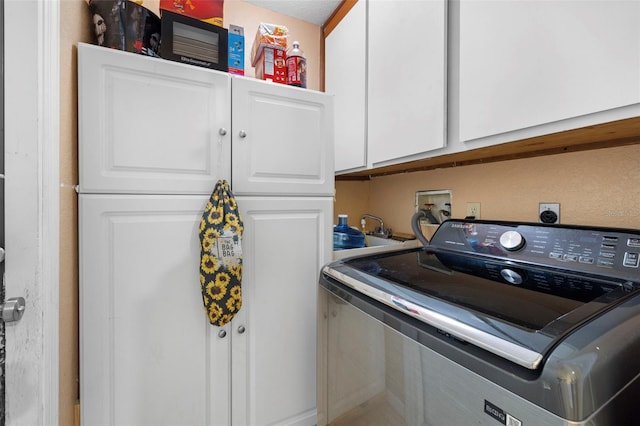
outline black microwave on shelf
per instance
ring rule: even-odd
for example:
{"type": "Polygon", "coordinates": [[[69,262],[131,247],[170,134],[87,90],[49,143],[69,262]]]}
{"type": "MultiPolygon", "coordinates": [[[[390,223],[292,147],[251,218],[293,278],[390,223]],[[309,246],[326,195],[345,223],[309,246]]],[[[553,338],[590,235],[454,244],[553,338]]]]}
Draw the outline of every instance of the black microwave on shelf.
{"type": "Polygon", "coordinates": [[[161,10],[161,17],[162,37],[161,56],[166,59],[226,72],[228,68],[227,53],[228,45],[228,30],[222,27],[208,23],[198,19],[165,10],[161,10]]]}

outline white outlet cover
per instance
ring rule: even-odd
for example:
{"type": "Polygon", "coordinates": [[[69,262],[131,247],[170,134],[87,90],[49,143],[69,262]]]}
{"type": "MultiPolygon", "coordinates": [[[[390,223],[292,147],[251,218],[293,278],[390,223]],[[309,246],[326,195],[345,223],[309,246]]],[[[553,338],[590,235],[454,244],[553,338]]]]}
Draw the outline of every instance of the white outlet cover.
{"type": "Polygon", "coordinates": [[[480,213],[481,215],[480,208],[480,203],[478,202],[468,202],[467,205],[467,216],[474,216],[476,220],[477,219],[480,219],[480,213]]]}

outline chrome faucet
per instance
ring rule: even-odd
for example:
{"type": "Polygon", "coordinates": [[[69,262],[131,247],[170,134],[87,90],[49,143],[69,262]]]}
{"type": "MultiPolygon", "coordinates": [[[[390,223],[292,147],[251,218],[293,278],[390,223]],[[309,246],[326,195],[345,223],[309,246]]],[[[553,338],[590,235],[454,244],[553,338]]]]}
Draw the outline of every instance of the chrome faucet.
{"type": "Polygon", "coordinates": [[[366,226],[366,220],[367,218],[375,220],[380,222],[380,226],[375,228],[372,234],[373,235],[385,238],[390,238],[392,229],[385,229],[383,221],[380,217],[375,216],[368,214],[363,214],[361,218],[361,226],[364,233],[366,226]]]}

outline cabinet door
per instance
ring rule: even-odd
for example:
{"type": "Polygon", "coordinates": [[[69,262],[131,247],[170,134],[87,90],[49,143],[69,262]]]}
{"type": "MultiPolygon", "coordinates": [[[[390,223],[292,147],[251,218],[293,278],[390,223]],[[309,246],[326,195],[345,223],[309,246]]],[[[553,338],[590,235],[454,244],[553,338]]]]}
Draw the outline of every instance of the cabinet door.
{"type": "Polygon", "coordinates": [[[232,81],[232,115],[233,119],[232,156],[232,168],[233,190],[236,195],[263,194],[334,195],[334,176],[333,143],[334,137],[333,98],[327,94],[243,77],[234,77],[232,81]]]}
{"type": "Polygon", "coordinates": [[[229,75],[202,68],[86,44],[78,44],[79,181],[81,193],[135,193],[208,194],[212,189],[211,181],[230,178],[230,82],[229,75]]]}
{"type": "Polygon", "coordinates": [[[332,198],[236,197],[245,226],[243,242],[243,306],[234,320],[232,373],[233,377],[232,424],[237,426],[252,425],[256,426],[281,424],[310,426],[316,424],[316,343],[318,278],[321,266],[330,260],[332,249],[332,198]],[[241,334],[236,329],[242,325],[247,330],[241,334]]]}
{"type": "Polygon", "coordinates": [[[80,381],[82,425],[136,425],[140,426],[209,425],[226,426],[230,424],[230,326],[224,328],[229,334],[225,339],[218,336],[219,329],[209,324],[204,312],[199,279],[199,221],[208,196],[110,195],[83,195],[79,196],[80,310],[80,381]]]}
{"type": "Polygon", "coordinates": [[[640,1],[469,1],[463,0],[460,5],[460,138],[466,141],[526,129],[527,133],[517,137],[528,137],[623,118],[624,116],[583,121],[579,125],[563,124],[561,121],[640,103],[640,1]],[[531,128],[557,122],[561,127],[533,129],[531,128]]]}
{"type": "Polygon", "coordinates": [[[353,7],[325,39],[325,92],[335,95],[335,166],[336,172],[365,167],[367,159],[366,154],[367,147],[366,138],[366,1],[360,0],[353,7]]]}
{"type": "Polygon", "coordinates": [[[368,61],[368,150],[370,166],[375,166],[405,157],[430,151],[445,146],[446,44],[446,0],[415,1],[409,0],[394,1],[370,0],[369,4],[368,61]]]}

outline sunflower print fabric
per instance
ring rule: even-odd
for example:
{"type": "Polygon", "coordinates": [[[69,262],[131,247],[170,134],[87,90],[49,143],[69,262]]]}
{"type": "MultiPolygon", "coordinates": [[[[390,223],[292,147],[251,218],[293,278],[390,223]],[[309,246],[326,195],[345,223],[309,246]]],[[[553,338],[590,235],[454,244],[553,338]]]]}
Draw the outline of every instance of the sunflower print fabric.
{"type": "Polygon", "coordinates": [[[234,196],[231,192],[227,181],[219,180],[216,185],[202,216],[199,229],[199,236],[201,248],[200,271],[200,283],[205,312],[211,324],[219,326],[223,326],[231,320],[241,307],[242,303],[241,289],[242,271],[242,249],[241,244],[243,229],[243,225],[234,196]]]}

